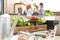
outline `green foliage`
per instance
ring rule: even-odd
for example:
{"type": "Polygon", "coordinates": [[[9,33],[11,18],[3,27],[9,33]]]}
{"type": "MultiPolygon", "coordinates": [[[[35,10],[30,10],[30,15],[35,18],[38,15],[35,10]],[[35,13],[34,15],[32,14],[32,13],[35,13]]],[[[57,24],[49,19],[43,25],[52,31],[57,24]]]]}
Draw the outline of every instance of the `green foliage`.
{"type": "MultiPolygon", "coordinates": [[[[32,22],[29,20],[30,21],[25,21],[24,23],[24,18],[19,18],[16,26],[18,27],[22,27],[29,26],[27,27],[32,26],[36,25],[35,24],[35,23],[39,25],[40,25],[46,22],[47,21],[43,18],[39,18],[35,21],[37,22],[32,22]]],[[[15,16],[14,19],[12,19],[10,23],[11,23],[11,27],[12,26],[15,20],[15,16]]]]}
{"type": "Polygon", "coordinates": [[[54,16],[55,14],[49,10],[45,10],[44,14],[46,15],[44,16],[54,16]]]}
{"type": "Polygon", "coordinates": [[[43,18],[39,18],[37,21],[37,25],[38,23],[39,25],[45,23],[47,21],[43,18]]]}

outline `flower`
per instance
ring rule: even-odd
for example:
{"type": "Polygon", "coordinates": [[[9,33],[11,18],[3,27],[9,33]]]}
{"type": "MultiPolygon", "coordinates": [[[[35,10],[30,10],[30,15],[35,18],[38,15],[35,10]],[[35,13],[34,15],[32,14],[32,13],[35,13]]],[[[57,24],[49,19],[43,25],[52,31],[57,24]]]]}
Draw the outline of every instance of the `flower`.
{"type": "Polygon", "coordinates": [[[15,17],[14,15],[12,19],[16,20],[15,19],[17,18],[16,14],[15,17]]]}
{"type": "Polygon", "coordinates": [[[31,23],[28,23],[28,26],[31,26],[31,23]]]}
{"type": "Polygon", "coordinates": [[[20,18],[17,20],[20,22],[24,21],[20,18]]]}

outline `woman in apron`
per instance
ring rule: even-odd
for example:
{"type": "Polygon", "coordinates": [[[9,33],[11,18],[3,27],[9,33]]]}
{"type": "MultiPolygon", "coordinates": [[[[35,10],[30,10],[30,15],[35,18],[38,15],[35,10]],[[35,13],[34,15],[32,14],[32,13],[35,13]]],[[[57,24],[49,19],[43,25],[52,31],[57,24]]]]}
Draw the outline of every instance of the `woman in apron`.
{"type": "Polygon", "coordinates": [[[39,9],[40,14],[40,18],[43,18],[44,16],[44,14],[43,3],[40,3],[40,11],[39,9]]]}

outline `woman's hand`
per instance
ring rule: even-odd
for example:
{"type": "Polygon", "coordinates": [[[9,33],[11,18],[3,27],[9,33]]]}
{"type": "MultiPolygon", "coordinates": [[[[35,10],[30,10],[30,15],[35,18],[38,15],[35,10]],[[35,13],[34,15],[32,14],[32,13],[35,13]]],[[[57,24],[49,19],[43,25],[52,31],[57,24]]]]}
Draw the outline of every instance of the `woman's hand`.
{"type": "Polygon", "coordinates": [[[19,40],[28,40],[26,36],[22,35],[20,35],[18,39],[19,40]]]}

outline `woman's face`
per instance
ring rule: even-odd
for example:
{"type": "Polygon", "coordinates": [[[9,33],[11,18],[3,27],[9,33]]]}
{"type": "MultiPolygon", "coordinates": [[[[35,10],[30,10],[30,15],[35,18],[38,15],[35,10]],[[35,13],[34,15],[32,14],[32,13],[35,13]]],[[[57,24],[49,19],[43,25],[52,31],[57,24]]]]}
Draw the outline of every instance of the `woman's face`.
{"type": "Polygon", "coordinates": [[[40,8],[43,8],[43,5],[40,5],[40,8]]]}

